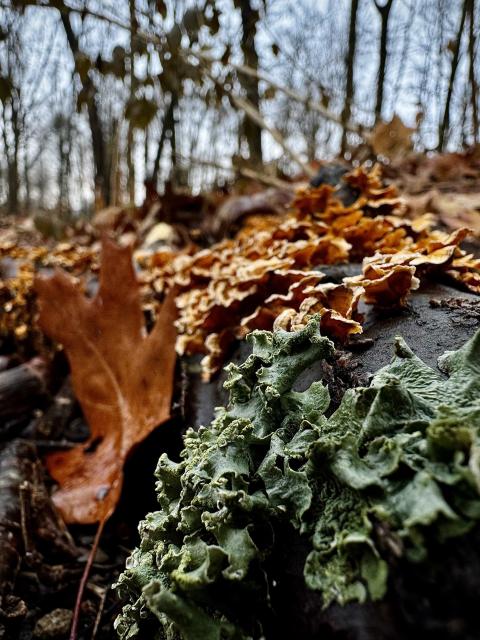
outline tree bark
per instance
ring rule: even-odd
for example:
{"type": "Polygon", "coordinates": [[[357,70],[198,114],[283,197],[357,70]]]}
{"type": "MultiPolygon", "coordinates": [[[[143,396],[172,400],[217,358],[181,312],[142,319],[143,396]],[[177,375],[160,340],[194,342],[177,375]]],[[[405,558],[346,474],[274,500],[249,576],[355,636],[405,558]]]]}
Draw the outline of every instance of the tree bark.
{"type": "Polygon", "coordinates": [[[376,0],[374,0],[375,6],[380,15],[381,21],[381,32],[379,56],[379,65],[377,79],[377,85],[375,111],[375,121],[380,120],[382,113],[386,69],[388,56],[388,25],[390,12],[393,4],[393,0],[388,0],[384,5],[380,5],[376,0]]]}
{"type": "Polygon", "coordinates": [[[68,181],[70,173],[71,139],[72,133],[70,120],[60,116],[57,122],[58,150],[59,157],[58,178],[58,208],[63,213],[67,212],[69,208],[69,189],[68,181]]]}
{"type": "Polygon", "coordinates": [[[11,121],[13,136],[13,151],[12,156],[9,161],[9,169],[8,173],[9,177],[9,211],[14,214],[19,212],[19,157],[20,133],[18,119],[18,112],[13,100],[11,102],[11,110],[12,112],[11,121]]]}
{"type": "Polygon", "coordinates": [[[164,116],[159,140],[158,144],[157,151],[151,176],[151,180],[156,189],[158,187],[158,176],[160,168],[160,163],[163,150],[169,125],[169,123],[173,123],[173,102],[171,99],[164,116]]]}
{"type": "MultiPolygon", "coordinates": [[[[134,138],[134,129],[131,121],[128,122],[127,143],[127,155],[128,177],[128,192],[130,205],[135,203],[135,166],[134,153],[135,149],[134,138]]],[[[137,29],[137,25],[135,9],[135,0],[129,0],[130,26],[130,100],[134,100],[136,87],[135,66],[134,40],[137,29]]]]}
{"type": "Polygon", "coordinates": [[[457,36],[454,47],[449,82],[443,116],[439,129],[438,151],[443,151],[444,150],[450,124],[450,113],[451,101],[460,54],[461,41],[464,28],[469,0],[464,0],[457,36]]]}
{"type": "Polygon", "coordinates": [[[171,109],[167,112],[168,118],[165,123],[170,134],[171,156],[171,167],[170,180],[172,185],[177,184],[178,172],[177,144],[176,129],[176,123],[177,119],[176,112],[178,108],[178,95],[176,92],[172,92],[171,97],[171,109]]]}
{"type": "MultiPolygon", "coordinates": [[[[101,195],[105,205],[111,204],[110,173],[109,167],[110,165],[104,131],[95,98],[94,86],[89,74],[87,76],[82,82],[83,89],[90,95],[87,106],[92,139],[92,145],[95,169],[95,188],[96,194],[101,195]]],[[[79,41],[72,28],[69,14],[62,11],[60,15],[70,48],[74,57],[80,52],[79,41]]]]}
{"type": "Polygon", "coordinates": [[[475,74],[475,54],[476,50],[475,33],[475,0],[469,0],[468,4],[469,20],[469,39],[468,43],[469,61],[469,75],[472,112],[473,140],[475,145],[479,140],[479,133],[478,100],[478,87],[475,74]]]}
{"type": "MultiPolygon", "coordinates": [[[[255,47],[256,26],[258,18],[258,11],[254,10],[251,5],[250,0],[237,0],[236,5],[240,8],[242,24],[242,35],[241,46],[244,60],[244,64],[256,71],[259,65],[258,54],[255,47]]],[[[262,145],[261,135],[262,131],[261,127],[246,116],[243,125],[244,134],[248,145],[251,164],[255,167],[261,166],[263,162],[262,145]]],[[[258,83],[257,78],[242,75],[240,80],[245,92],[247,100],[254,106],[257,111],[260,111],[260,101],[258,83]]]]}
{"type": "Polygon", "coordinates": [[[349,31],[349,43],[346,61],[346,74],[345,101],[341,117],[343,130],[342,132],[341,149],[342,154],[346,151],[347,145],[347,125],[350,119],[354,93],[354,68],[356,48],[356,25],[358,5],[358,0],[351,0],[349,31]]]}
{"type": "Polygon", "coordinates": [[[7,193],[8,213],[13,214],[18,213],[19,207],[19,157],[20,131],[17,107],[15,103],[15,99],[12,95],[8,101],[10,108],[10,117],[8,120],[6,104],[7,105],[7,100],[3,105],[3,125],[2,130],[4,147],[7,166],[7,193]],[[8,124],[12,135],[12,142],[10,142],[7,130],[8,124]]]}

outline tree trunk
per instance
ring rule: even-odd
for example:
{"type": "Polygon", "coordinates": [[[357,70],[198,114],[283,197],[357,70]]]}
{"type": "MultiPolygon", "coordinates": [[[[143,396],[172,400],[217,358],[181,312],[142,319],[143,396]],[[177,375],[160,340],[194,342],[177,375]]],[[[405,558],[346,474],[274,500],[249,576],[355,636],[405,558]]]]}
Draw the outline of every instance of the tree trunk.
{"type": "Polygon", "coordinates": [[[11,105],[11,123],[13,135],[13,143],[12,156],[9,162],[9,207],[10,213],[18,213],[19,207],[19,157],[20,135],[20,131],[18,119],[18,112],[17,108],[14,104],[14,100],[12,98],[11,105]]]}
{"type": "Polygon", "coordinates": [[[450,125],[450,113],[451,101],[460,54],[461,41],[465,23],[466,16],[469,0],[464,0],[457,36],[454,47],[450,75],[449,82],[443,117],[439,129],[438,151],[443,151],[445,146],[446,138],[450,125]]]}
{"type": "Polygon", "coordinates": [[[473,140],[475,145],[479,140],[479,128],[478,105],[478,87],[475,75],[475,54],[476,50],[475,35],[475,0],[469,0],[468,4],[469,16],[469,39],[468,43],[469,61],[469,75],[472,112],[473,140]]]}
{"type": "MultiPolygon", "coordinates": [[[[241,9],[242,31],[242,35],[241,46],[245,65],[257,71],[259,64],[258,55],[255,46],[255,42],[256,26],[258,18],[258,11],[253,9],[249,0],[237,0],[236,5],[241,9]]],[[[263,162],[261,134],[262,130],[260,126],[245,115],[243,126],[245,138],[248,144],[250,161],[253,166],[257,167],[261,166],[263,162]]],[[[258,84],[258,79],[245,75],[241,75],[240,80],[245,92],[247,100],[254,106],[257,111],[260,111],[260,102],[258,84]]]]}
{"type": "Polygon", "coordinates": [[[30,170],[27,151],[25,150],[24,154],[23,165],[23,179],[25,190],[24,209],[26,213],[30,213],[31,201],[31,195],[30,174],[30,170]]]}
{"type": "MultiPolygon", "coordinates": [[[[88,101],[88,115],[92,139],[92,145],[95,170],[95,186],[96,196],[101,196],[105,205],[109,205],[111,201],[110,178],[109,161],[106,142],[102,124],[95,99],[94,85],[89,75],[82,81],[83,88],[90,97],[88,101]]],[[[72,28],[69,14],[62,11],[60,15],[70,48],[74,57],[80,52],[79,41],[72,28]]]]}
{"type": "Polygon", "coordinates": [[[393,0],[387,0],[386,5],[381,5],[375,0],[374,0],[375,6],[380,15],[381,21],[381,32],[379,56],[379,65],[377,79],[377,85],[375,111],[375,121],[380,120],[382,113],[384,89],[385,78],[388,53],[388,25],[390,12],[393,4],[393,0]]]}
{"type": "Polygon", "coordinates": [[[171,97],[171,107],[167,114],[169,116],[165,123],[170,134],[171,156],[171,167],[170,180],[173,186],[177,183],[178,171],[177,143],[176,132],[176,117],[177,119],[176,111],[178,107],[178,95],[176,92],[172,92],[171,97]]]}
{"type": "MultiPolygon", "coordinates": [[[[127,156],[128,178],[128,195],[130,204],[135,204],[135,163],[134,154],[135,150],[134,137],[134,129],[131,120],[128,122],[127,143],[127,156]]],[[[134,40],[137,28],[135,9],[135,0],[129,0],[130,26],[130,100],[134,100],[136,87],[134,48],[134,40]]]]}
{"type": "Polygon", "coordinates": [[[70,173],[71,139],[71,122],[62,118],[58,124],[58,149],[59,157],[58,180],[58,192],[59,190],[58,206],[59,210],[63,213],[67,212],[69,208],[69,189],[68,181],[70,173]]]}
{"type": "MultiPolygon", "coordinates": [[[[408,67],[407,62],[409,58],[409,52],[411,39],[413,31],[411,27],[414,21],[417,8],[415,0],[411,0],[408,15],[406,19],[406,31],[404,36],[404,40],[399,62],[399,68],[392,91],[391,99],[392,110],[394,109],[397,103],[402,81],[405,71],[408,67]]],[[[421,73],[424,75],[425,71],[421,73]]]]}
{"type": "Polygon", "coordinates": [[[153,184],[156,189],[158,188],[158,176],[160,168],[160,163],[165,141],[169,125],[173,122],[173,101],[172,98],[163,119],[162,126],[155,159],[153,168],[151,176],[151,180],[153,184]]]}
{"type": "Polygon", "coordinates": [[[351,0],[349,31],[349,43],[346,61],[346,74],[345,101],[341,117],[343,130],[342,132],[341,149],[342,154],[346,151],[347,145],[347,125],[350,119],[354,93],[354,69],[356,46],[356,24],[358,5],[358,0],[351,0]]]}
{"type": "Polygon", "coordinates": [[[110,174],[109,178],[110,182],[110,205],[117,206],[121,204],[121,174],[119,158],[120,154],[120,144],[121,128],[116,118],[114,118],[112,122],[111,153],[110,170],[110,174]]]}
{"type": "Polygon", "coordinates": [[[19,205],[19,174],[18,157],[20,138],[20,133],[18,119],[18,113],[12,96],[8,103],[10,107],[10,121],[8,121],[6,102],[3,105],[3,125],[2,129],[4,150],[7,166],[7,198],[8,212],[12,214],[18,213],[19,205]],[[13,138],[12,143],[9,139],[7,129],[8,123],[13,138]]]}

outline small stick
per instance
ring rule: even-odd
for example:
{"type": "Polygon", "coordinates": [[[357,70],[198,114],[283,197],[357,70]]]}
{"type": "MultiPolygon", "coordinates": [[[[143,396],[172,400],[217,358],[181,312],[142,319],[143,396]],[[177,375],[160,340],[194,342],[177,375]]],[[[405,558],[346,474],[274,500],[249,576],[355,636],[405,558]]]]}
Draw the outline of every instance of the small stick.
{"type": "Polygon", "coordinates": [[[77,640],[77,636],[80,611],[83,595],[98,546],[106,521],[106,517],[100,521],[84,570],[79,586],[74,611],[69,639],[72,640],[77,640]]]}
{"type": "Polygon", "coordinates": [[[107,594],[108,590],[108,586],[103,592],[100,598],[100,601],[96,617],[94,626],[92,632],[91,640],[95,640],[96,635],[99,628],[104,609],[107,594]]]}

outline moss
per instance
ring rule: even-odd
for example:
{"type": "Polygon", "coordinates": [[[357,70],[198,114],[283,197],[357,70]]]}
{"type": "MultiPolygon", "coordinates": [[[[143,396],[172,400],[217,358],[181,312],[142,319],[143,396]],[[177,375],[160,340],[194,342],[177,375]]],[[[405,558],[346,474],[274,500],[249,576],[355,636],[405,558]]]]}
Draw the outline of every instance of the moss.
{"type": "Polygon", "coordinates": [[[390,554],[401,554],[414,563],[427,560],[429,540],[462,535],[480,518],[479,474],[480,390],[480,332],[459,351],[442,356],[439,364],[447,376],[426,367],[399,338],[393,363],[378,372],[369,387],[348,390],[338,410],[327,420],[328,390],[318,381],[302,392],[292,390],[300,375],[313,361],[333,355],[333,344],[319,333],[318,320],[313,320],[299,332],[253,332],[249,337],[254,353],[240,366],[229,365],[230,406],[220,410],[210,427],[187,433],[181,462],[177,464],[162,456],[157,467],[159,511],[148,515],[140,527],[141,540],[117,586],[120,593],[130,599],[116,625],[121,638],[143,637],[141,631],[158,619],[158,639],[209,640],[259,638],[270,608],[268,564],[278,533],[287,526],[311,540],[311,551],[304,566],[307,586],[321,592],[324,603],[382,598],[387,590],[390,554]]]}

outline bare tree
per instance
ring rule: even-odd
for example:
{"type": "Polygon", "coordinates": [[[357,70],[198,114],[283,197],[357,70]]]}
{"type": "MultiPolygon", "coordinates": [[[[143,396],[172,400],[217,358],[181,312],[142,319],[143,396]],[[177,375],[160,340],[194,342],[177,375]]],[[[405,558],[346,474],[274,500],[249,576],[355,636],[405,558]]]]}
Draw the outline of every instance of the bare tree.
{"type": "MultiPolygon", "coordinates": [[[[82,84],[82,89],[86,99],[88,115],[92,139],[93,156],[95,168],[95,190],[97,194],[101,196],[105,205],[109,205],[111,201],[110,178],[110,161],[106,137],[100,116],[96,100],[96,90],[91,75],[91,71],[87,69],[86,73],[79,73],[80,80],[82,84]]],[[[80,48],[79,40],[74,31],[71,22],[70,14],[64,10],[60,12],[61,19],[73,57],[78,60],[82,57],[82,52],[80,48]]]]}
{"type": "Polygon", "coordinates": [[[450,122],[450,116],[451,102],[460,55],[461,41],[465,23],[468,6],[470,0],[464,0],[461,12],[458,30],[453,46],[453,52],[447,93],[441,122],[439,126],[438,143],[438,150],[444,150],[445,146],[446,138],[449,132],[450,122]]]}
{"type": "Polygon", "coordinates": [[[342,125],[341,154],[345,152],[347,144],[347,125],[350,119],[352,106],[354,95],[354,72],[356,45],[356,27],[358,7],[358,0],[351,0],[350,11],[348,47],[346,62],[346,73],[345,96],[344,105],[341,117],[342,121],[342,125]]]}
{"type": "Polygon", "coordinates": [[[20,171],[19,166],[23,116],[22,112],[23,106],[23,100],[22,96],[23,88],[21,80],[22,56],[20,37],[20,33],[22,25],[22,16],[16,12],[12,11],[8,13],[4,27],[6,31],[5,54],[0,63],[0,101],[2,109],[2,138],[6,163],[7,206],[10,213],[15,214],[19,212],[20,171]]]}
{"type": "MultiPolygon", "coordinates": [[[[135,6],[135,0],[129,0],[130,31],[129,74],[129,79],[130,103],[134,102],[136,88],[135,63],[135,41],[138,28],[135,6]]],[[[128,178],[128,193],[130,204],[135,202],[135,179],[134,138],[134,126],[131,118],[128,123],[127,138],[127,148],[126,152],[127,156],[128,178]]]]}
{"type": "Polygon", "coordinates": [[[72,132],[71,120],[63,115],[62,113],[58,113],[54,118],[52,126],[57,137],[58,151],[58,157],[59,161],[57,178],[58,182],[58,208],[61,212],[65,213],[69,211],[69,180],[71,168],[72,132]]]}
{"type": "Polygon", "coordinates": [[[472,112],[473,139],[474,143],[478,142],[480,133],[479,130],[478,103],[478,87],[475,72],[476,71],[475,64],[476,45],[475,30],[475,0],[468,0],[469,27],[468,51],[469,59],[469,71],[470,93],[472,112]]]}
{"type": "MultiPolygon", "coordinates": [[[[242,34],[241,47],[245,64],[254,70],[258,70],[259,64],[258,54],[255,45],[255,38],[259,16],[258,11],[253,8],[250,0],[235,0],[236,6],[240,8],[242,24],[242,34]]],[[[263,163],[262,144],[261,135],[262,131],[261,127],[249,117],[245,117],[243,124],[243,130],[245,138],[248,144],[250,160],[253,165],[259,166],[263,163]]],[[[242,75],[241,82],[246,94],[246,98],[257,111],[260,111],[260,101],[258,84],[258,80],[251,76],[242,75]]]]}
{"type": "Polygon", "coordinates": [[[173,109],[174,111],[174,102],[171,98],[161,122],[161,126],[160,135],[153,167],[150,179],[156,189],[158,188],[158,181],[161,159],[166,139],[167,139],[167,133],[174,128],[173,109]]]}
{"type": "Polygon", "coordinates": [[[381,21],[381,32],[379,54],[379,64],[377,76],[376,102],[375,105],[375,120],[377,121],[381,118],[382,112],[384,92],[385,79],[388,55],[388,30],[390,13],[393,4],[393,0],[387,0],[384,5],[380,4],[378,0],[374,0],[375,7],[380,15],[381,21]]]}

